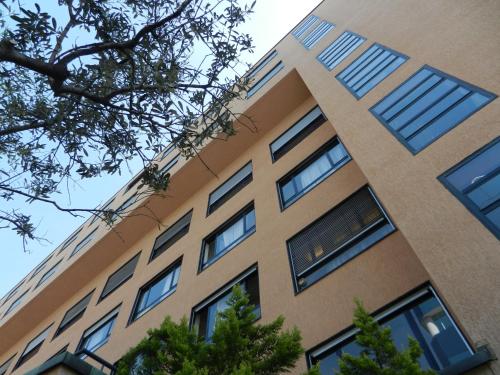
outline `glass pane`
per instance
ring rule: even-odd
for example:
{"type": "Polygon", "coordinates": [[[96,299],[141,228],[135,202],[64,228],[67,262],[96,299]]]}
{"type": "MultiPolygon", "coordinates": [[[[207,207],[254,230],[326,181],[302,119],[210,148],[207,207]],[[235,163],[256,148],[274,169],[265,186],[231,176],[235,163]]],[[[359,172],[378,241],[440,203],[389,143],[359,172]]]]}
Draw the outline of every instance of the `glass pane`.
{"type": "Polygon", "coordinates": [[[307,167],[294,178],[297,186],[300,190],[303,190],[316,181],[320,177],[331,169],[330,163],[326,155],[322,155],[320,158],[307,167]]]}
{"type": "Polygon", "coordinates": [[[498,207],[485,215],[498,229],[500,229],[500,207],[498,207]]]}
{"type": "MultiPolygon", "coordinates": [[[[381,54],[383,50],[377,45],[374,45],[371,47],[356,60],[345,69],[339,74],[339,78],[347,82],[348,81],[355,76],[362,70],[363,70],[368,63],[381,54]]],[[[351,84],[355,82],[352,80],[351,84]]]]}
{"type": "Polygon", "coordinates": [[[384,79],[391,73],[395,70],[402,64],[404,63],[406,59],[401,57],[398,57],[388,65],[384,67],[381,71],[374,71],[378,73],[375,76],[371,77],[370,81],[368,82],[356,92],[360,97],[364,95],[384,79]]]}
{"type": "Polygon", "coordinates": [[[452,173],[446,177],[447,181],[458,190],[461,191],[470,186],[480,181],[488,174],[500,166],[500,141],[479,154],[452,173]]]}
{"type": "Polygon", "coordinates": [[[83,347],[91,352],[101,346],[103,342],[105,342],[108,336],[109,331],[113,322],[113,320],[112,320],[94,332],[88,337],[86,338],[85,343],[83,347]]]}
{"type": "Polygon", "coordinates": [[[431,143],[437,138],[458,124],[484,104],[491,100],[490,98],[478,93],[474,93],[465,100],[437,120],[430,126],[425,129],[409,141],[409,143],[415,150],[419,150],[431,143]]]}
{"type": "Polygon", "coordinates": [[[423,110],[432,103],[436,101],[440,97],[451,89],[457,86],[456,82],[449,80],[444,80],[421,98],[411,105],[396,117],[389,123],[392,128],[398,130],[410,120],[420,113],[423,110]]]}
{"type": "Polygon", "coordinates": [[[388,51],[383,51],[379,56],[369,63],[357,79],[350,84],[353,84],[352,89],[357,90],[373,76],[372,73],[375,68],[380,64],[384,64],[385,60],[391,56],[391,53],[388,51]]]}
{"type": "Polygon", "coordinates": [[[459,87],[437,103],[401,130],[400,132],[403,137],[408,138],[439,115],[443,113],[468,94],[471,92],[463,87],[459,87]]]}
{"type": "Polygon", "coordinates": [[[297,193],[295,189],[293,179],[281,187],[281,191],[284,203],[288,201],[297,193]]]}
{"type": "Polygon", "coordinates": [[[500,199],[500,173],[495,176],[472,191],[467,195],[481,210],[496,201],[500,199]]]}
{"type": "Polygon", "coordinates": [[[327,152],[334,163],[335,164],[337,164],[347,156],[347,152],[342,144],[339,143],[327,152]]]}
{"type": "MultiPolygon", "coordinates": [[[[381,114],[393,105],[394,105],[404,96],[413,90],[426,79],[432,75],[431,71],[424,69],[417,73],[389,95],[373,108],[373,111],[378,114],[381,114]]],[[[397,106],[398,108],[391,109],[392,114],[384,115],[384,119],[387,119],[391,117],[405,106],[409,102],[408,100],[403,103],[398,103],[397,106]]],[[[433,82],[437,82],[438,79],[433,82]]]]}
{"type": "Polygon", "coordinates": [[[218,313],[224,311],[228,307],[227,303],[232,293],[229,293],[224,296],[208,307],[207,326],[207,330],[206,334],[205,339],[209,340],[213,334],[218,313]]]}
{"type": "MultiPolygon", "coordinates": [[[[398,350],[405,350],[408,346],[408,337],[413,337],[418,341],[424,352],[419,361],[422,368],[440,370],[453,364],[471,355],[464,341],[437,299],[430,295],[420,302],[404,308],[391,318],[382,323],[391,328],[392,337],[398,350]]],[[[319,357],[321,374],[334,374],[338,369],[338,363],[343,351],[356,356],[360,354],[360,348],[356,342],[351,339],[344,345],[340,345],[319,357]]]]}
{"type": "Polygon", "coordinates": [[[254,228],[255,228],[255,211],[253,210],[246,214],[245,227],[245,232],[248,232],[254,228]]]}
{"type": "Polygon", "coordinates": [[[216,237],[216,246],[215,250],[216,254],[218,254],[231,245],[237,240],[244,235],[245,231],[244,226],[244,222],[243,217],[233,224],[223,232],[216,237]]]}

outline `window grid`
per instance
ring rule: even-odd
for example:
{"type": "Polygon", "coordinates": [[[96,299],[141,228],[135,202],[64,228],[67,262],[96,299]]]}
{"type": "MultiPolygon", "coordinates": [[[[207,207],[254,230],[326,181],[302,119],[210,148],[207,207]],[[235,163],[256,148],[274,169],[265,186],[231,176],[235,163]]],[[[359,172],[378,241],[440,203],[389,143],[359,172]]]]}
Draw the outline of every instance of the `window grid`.
{"type": "Polygon", "coordinates": [[[304,38],[302,42],[306,49],[311,49],[315,45],[330,31],[334,29],[335,25],[327,21],[323,20],[304,38]]]}
{"type": "Polygon", "coordinates": [[[375,43],[366,51],[340,73],[336,77],[358,100],[393,72],[406,61],[408,57],[379,44],[375,43]]]}
{"type": "Polygon", "coordinates": [[[479,220],[495,235],[498,240],[500,237],[500,137],[498,137],[491,142],[474,153],[440,176],[438,178],[443,185],[479,220]]]}
{"type": "Polygon", "coordinates": [[[496,95],[492,94],[426,65],[369,110],[404,146],[405,146],[414,154],[419,152],[462,122],[494,99],[496,95]]]}
{"type": "Polygon", "coordinates": [[[302,21],[295,29],[292,33],[292,35],[299,39],[307,32],[312,25],[316,23],[316,22],[320,18],[314,15],[310,15],[302,21]]]}
{"type": "Polygon", "coordinates": [[[332,70],[354,51],[355,49],[365,41],[365,38],[359,35],[349,31],[345,31],[344,33],[340,35],[337,39],[318,55],[317,58],[328,70],[332,70]]]}

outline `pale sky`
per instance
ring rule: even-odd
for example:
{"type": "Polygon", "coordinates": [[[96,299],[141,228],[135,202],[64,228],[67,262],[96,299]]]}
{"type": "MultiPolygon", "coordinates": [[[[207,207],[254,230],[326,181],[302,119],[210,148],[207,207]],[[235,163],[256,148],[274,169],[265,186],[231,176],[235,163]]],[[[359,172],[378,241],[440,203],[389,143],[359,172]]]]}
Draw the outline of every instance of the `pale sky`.
{"type": "MultiPolygon", "coordinates": [[[[75,218],[68,214],[60,212],[45,204],[35,203],[26,206],[26,211],[32,214],[33,220],[38,226],[38,234],[51,242],[45,243],[30,242],[29,246],[30,252],[26,254],[23,250],[21,241],[14,231],[4,229],[0,231],[1,248],[0,253],[0,297],[6,293],[41,261],[86,219],[80,218],[75,218]]],[[[261,57],[268,51],[322,0],[257,0],[254,14],[243,29],[254,37],[255,53],[248,58],[248,63],[253,63],[261,57]]],[[[121,175],[106,176],[90,180],[80,181],[68,187],[68,192],[63,192],[58,199],[65,206],[92,208],[106,201],[138,171],[138,164],[129,171],[124,170],[121,175]]]]}

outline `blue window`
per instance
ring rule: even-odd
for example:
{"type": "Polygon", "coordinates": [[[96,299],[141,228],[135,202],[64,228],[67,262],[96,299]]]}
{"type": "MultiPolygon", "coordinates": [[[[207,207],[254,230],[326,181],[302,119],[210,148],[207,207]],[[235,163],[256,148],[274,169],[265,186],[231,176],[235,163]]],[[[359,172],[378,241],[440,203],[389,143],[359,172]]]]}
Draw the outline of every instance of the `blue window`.
{"type": "MultiPolygon", "coordinates": [[[[86,350],[90,352],[94,352],[108,342],[112,332],[113,327],[119,312],[120,306],[119,306],[114,309],[92,326],[87,329],[83,334],[79,344],[75,353],[76,354],[82,350],[86,350]]],[[[84,358],[86,354],[82,353],[79,357],[84,358]]]]}
{"type": "MultiPolygon", "coordinates": [[[[439,371],[453,365],[471,358],[472,350],[441,302],[431,288],[425,288],[388,309],[375,317],[382,325],[391,329],[392,338],[400,351],[408,348],[408,336],[416,339],[424,351],[419,360],[420,365],[424,370],[432,369],[439,371]]],[[[338,373],[339,368],[339,360],[344,352],[356,356],[360,355],[362,349],[355,341],[355,331],[354,329],[312,351],[308,355],[309,364],[315,364],[319,362],[320,371],[322,375],[338,373]]]]}
{"type": "Polygon", "coordinates": [[[300,292],[343,265],[394,231],[394,227],[368,187],[364,187],[352,195],[287,241],[289,256],[294,284],[296,292],[300,292]]]}
{"type": "Polygon", "coordinates": [[[332,23],[323,20],[304,38],[302,42],[304,46],[308,49],[310,49],[316,44],[331,30],[335,27],[332,23]]]}
{"type": "Polygon", "coordinates": [[[294,30],[292,33],[292,35],[299,39],[315,24],[318,19],[320,18],[314,15],[310,15],[307,17],[301,22],[299,24],[294,30]]]}
{"type": "Polygon", "coordinates": [[[379,44],[374,44],[358,58],[345,69],[337,75],[337,79],[358,99],[362,97],[384,79],[393,72],[409,58],[401,54],[379,44]]]}
{"type": "Polygon", "coordinates": [[[346,150],[338,138],[335,138],[322,147],[292,171],[278,181],[279,195],[282,208],[288,207],[298,199],[320,183],[345,164],[351,159],[346,150]]]}
{"type": "Polygon", "coordinates": [[[249,98],[252,96],[269,81],[284,68],[284,64],[281,60],[279,63],[275,65],[272,69],[251,87],[249,89],[247,93],[247,98],[249,98]]]}
{"type": "Polygon", "coordinates": [[[254,306],[254,314],[256,318],[260,318],[260,302],[259,287],[258,272],[256,267],[252,267],[250,270],[246,271],[241,275],[216,292],[210,297],[193,308],[192,323],[198,335],[210,341],[214,331],[217,319],[220,313],[227,309],[228,305],[228,301],[231,295],[232,289],[235,285],[239,284],[242,289],[249,295],[249,303],[254,306]]]}
{"type": "Polygon", "coordinates": [[[218,259],[255,232],[256,228],[254,204],[251,203],[213,233],[204,240],[201,260],[200,269],[204,269],[218,259]]]}
{"type": "Polygon", "coordinates": [[[277,52],[278,51],[274,50],[266,56],[262,61],[253,67],[246,75],[247,78],[251,78],[253,77],[259,72],[273,59],[277,56],[277,52]]]}
{"type": "Polygon", "coordinates": [[[439,180],[500,240],[500,136],[493,141],[439,177],[439,180]]]}
{"type": "Polygon", "coordinates": [[[47,328],[35,338],[29,342],[19,358],[14,368],[14,370],[21,366],[22,364],[26,362],[37,354],[44,342],[47,337],[52,325],[47,328]]]}
{"type": "Polygon", "coordinates": [[[326,118],[322,112],[320,107],[316,106],[277,138],[270,145],[271,154],[273,162],[278,160],[299,143],[306,137],[326,121],[326,118]]]}
{"type": "Polygon", "coordinates": [[[340,36],[331,44],[323,51],[318,55],[317,59],[329,70],[331,70],[339,64],[351,53],[360,45],[365,41],[365,38],[358,35],[349,31],[346,31],[340,36]]]}
{"type": "Polygon", "coordinates": [[[425,66],[369,110],[383,124],[413,153],[417,153],[440,137],[494,99],[495,95],[466,83],[428,66],[425,66]]]}
{"type": "Polygon", "coordinates": [[[179,261],[169,267],[140,289],[133,311],[130,321],[134,321],[143,315],[169,296],[175,292],[179,278],[181,267],[181,262],[179,261]]]}

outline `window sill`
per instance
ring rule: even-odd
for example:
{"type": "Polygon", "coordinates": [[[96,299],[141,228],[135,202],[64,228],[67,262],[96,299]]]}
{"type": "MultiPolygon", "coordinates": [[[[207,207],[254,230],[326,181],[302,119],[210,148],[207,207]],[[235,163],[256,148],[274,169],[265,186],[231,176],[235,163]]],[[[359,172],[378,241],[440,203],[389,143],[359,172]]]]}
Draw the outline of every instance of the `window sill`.
{"type": "Polygon", "coordinates": [[[462,360],[444,369],[439,372],[440,375],[459,375],[483,365],[496,359],[495,355],[490,349],[487,344],[478,348],[477,352],[469,357],[462,360]]]}

